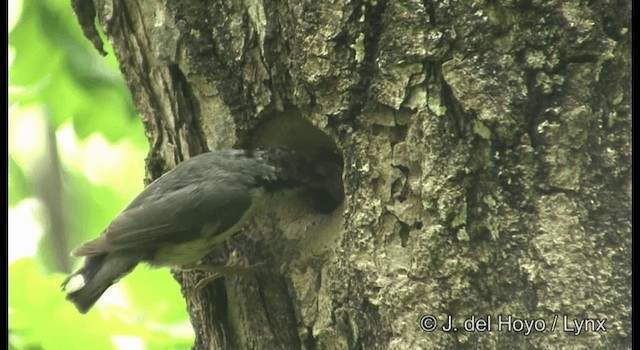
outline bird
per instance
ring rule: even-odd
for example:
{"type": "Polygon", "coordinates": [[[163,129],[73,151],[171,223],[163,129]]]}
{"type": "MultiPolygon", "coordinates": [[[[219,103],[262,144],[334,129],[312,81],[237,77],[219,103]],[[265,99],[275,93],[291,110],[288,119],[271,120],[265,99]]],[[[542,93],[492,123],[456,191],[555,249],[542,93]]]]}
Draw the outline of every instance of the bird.
{"type": "Polygon", "coordinates": [[[247,150],[237,149],[220,150],[203,153],[185,160],[150,184],[109,224],[99,237],[85,243],[71,252],[73,256],[84,257],[84,265],[65,279],[61,286],[67,300],[71,301],[80,313],[86,314],[109,287],[131,272],[141,262],[153,267],[165,267],[187,269],[195,266],[217,244],[221,243],[240,230],[249,218],[267,204],[271,195],[279,192],[292,193],[301,188],[317,189],[325,188],[336,203],[341,200],[338,189],[341,185],[341,163],[333,159],[327,162],[327,157],[316,160],[283,147],[247,150]]]}

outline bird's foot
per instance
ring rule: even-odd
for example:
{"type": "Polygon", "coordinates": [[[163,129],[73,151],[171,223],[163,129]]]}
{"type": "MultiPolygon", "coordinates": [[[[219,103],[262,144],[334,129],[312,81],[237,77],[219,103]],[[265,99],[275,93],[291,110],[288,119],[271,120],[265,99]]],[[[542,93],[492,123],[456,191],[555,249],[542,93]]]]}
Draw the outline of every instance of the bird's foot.
{"type": "Polygon", "coordinates": [[[205,286],[219,278],[234,275],[246,276],[252,274],[265,267],[265,263],[257,263],[249,266],[237,265],[216,266],[210,265],[197,265],[185,270],[188,271],[203,271],[212,273],[198,282],[195,287],[196,292],[202,290],[205,286]]]}

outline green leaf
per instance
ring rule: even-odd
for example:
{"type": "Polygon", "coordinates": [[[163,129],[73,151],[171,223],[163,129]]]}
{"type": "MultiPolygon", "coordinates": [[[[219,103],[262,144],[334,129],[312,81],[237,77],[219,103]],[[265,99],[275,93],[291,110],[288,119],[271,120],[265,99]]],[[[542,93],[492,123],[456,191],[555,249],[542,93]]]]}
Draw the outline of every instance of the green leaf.
{"type": "Polygon", "coordinates": [[[159,269],[151,269],[144,266],[139,266],[133,273],[124,280],[132,302],[141,311],[145,313],[145,317],[161,323],[170,324],[185,321],[186,303],[180,291],[180,286],[171,275],[170,270],[165,268],[159,269]],[[149,293],[149,291],[163,291],[160,293],[149,293]]]}
{"type": "Polygon", "coordinates": [[[49,2],[25,1],[22,15],[9,35],[9,42],[16,54],[9,71],[9,86],[24,88],[22,92],[11,91],[11,103],[19,102],[24,105],[33,104],[43,104],[50,111],[55,127],[59,127],[72,118],[78,136],[84,138],[96,132],[101,132],[111,143],[135,134],[134,142],[144,147],[148,147],[140,119],[137,114],[128,90],[116,65],[113,57],[104,58],[99,55],[88,40],[84,37],[68,2],[62,8],[60,0],[49,2]]]}
{"type": "Polygon", "coordinates": [[[33,194],[29,180],[19,165],[15,161],[10,155],[9,160],[8,189],[9,192],[8,199],[10,207],[14,206],[22,200],[29,197],[33,194]]]}
{"type": "Polygon", "coordinates": [[[97,313],[84,315],[79,314],[71,304],[64,300],[64,294],[60,291],[61,275],[48,277],[41,272],[33,259],[24,258],[17,261],[9,266],[9,333],[14,338],[13,344],[22,343],[22,348],[69,349],[86,348],[87,344],[91,344],[91,349],[112,349],[109,332],[118,326],[118,322],[107,322],[97,313]]]}

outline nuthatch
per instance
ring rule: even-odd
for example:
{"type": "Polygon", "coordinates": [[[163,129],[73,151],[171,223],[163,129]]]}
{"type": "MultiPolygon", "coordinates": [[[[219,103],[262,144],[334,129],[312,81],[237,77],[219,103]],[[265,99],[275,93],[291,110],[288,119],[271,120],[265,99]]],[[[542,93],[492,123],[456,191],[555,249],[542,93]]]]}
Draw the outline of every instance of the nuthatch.
{"type": "Polygon", "coordinates": [[[240,229],[253,212],[275,192],[297,188],[326,189],[336,202],[342,199],[336,184],[340,183],[341,165],[324,160],[316,161],[289,150],[277,148],[251,151],[241,150],[226,150],[209,152],[191,158],[181,163],[145,188],[111,223],[98,238],[88,242],[73,251],[72,255],[85,257],[84,265],[66,279],[62,285],[63,290],[81,313],[86,313],[110,286],[129,273],[142,261],[156,267],[168,267],[187,268],[192,267],[210,251],[213,246],[223,241],[240,229]]]}

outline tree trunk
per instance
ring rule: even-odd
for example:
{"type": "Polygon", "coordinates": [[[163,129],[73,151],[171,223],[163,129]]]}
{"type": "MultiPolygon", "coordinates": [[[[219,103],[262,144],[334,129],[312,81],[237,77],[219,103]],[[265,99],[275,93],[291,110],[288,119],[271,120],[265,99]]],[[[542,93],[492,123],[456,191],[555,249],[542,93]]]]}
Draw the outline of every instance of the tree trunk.
{"type": "Polygon", "coordinates": [[[284,349],[619,348],[631,346],[631,1],[355,1],[220,1],[148,2],[94,0],[100,24],[111,41],[152,143],[147,165],[150,178],[155,178],[182,160],[207,150],[282,145],[298,149],[334,148],[344,157],[344,203],[327,215],[301,203],[283,202],[260,214],[222,248],[212,254],[211,259],[246,263],[265,262],[269,268],[255,275],[223,278],[198,291],[193,288],[203,273],[174,271],[183,289],[196,335],[195,349],[284,349]],[[458,330],[446,332],[449,315],[458,330]]]}

